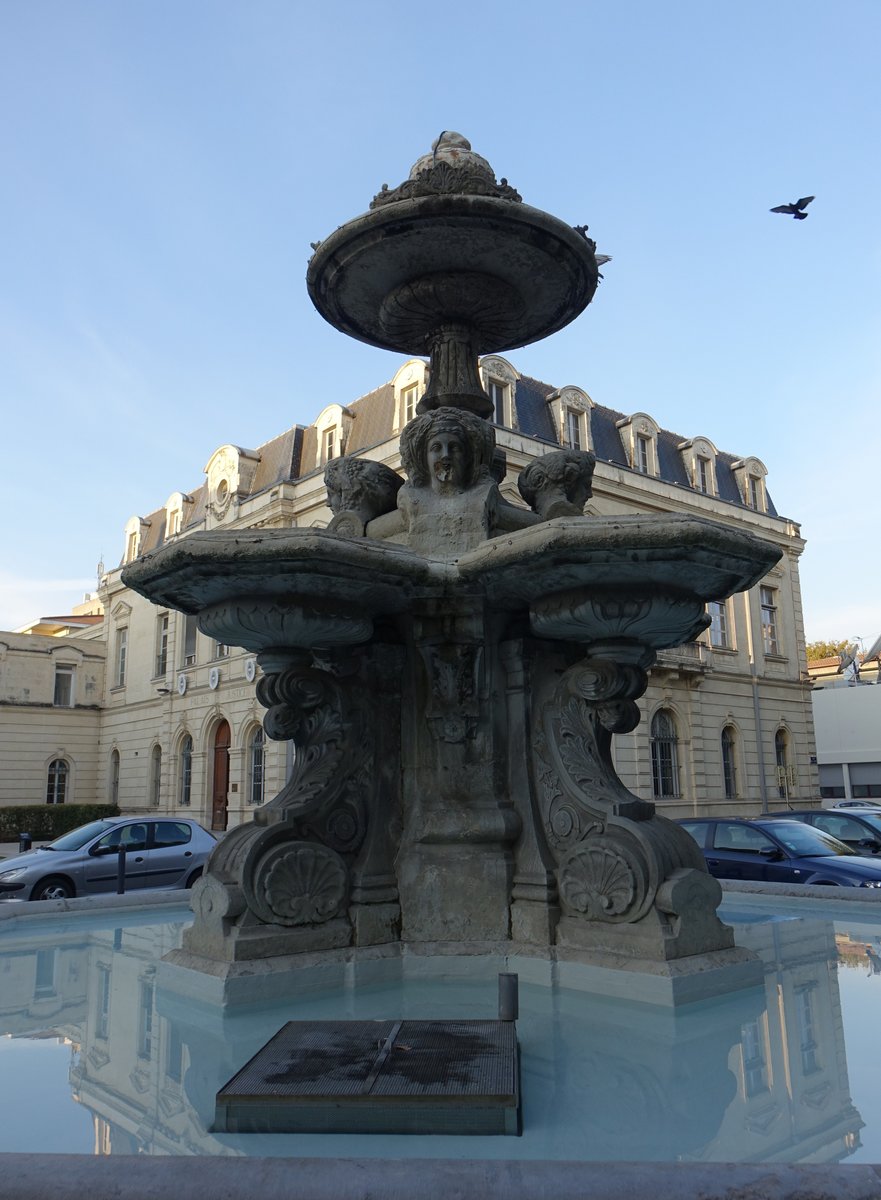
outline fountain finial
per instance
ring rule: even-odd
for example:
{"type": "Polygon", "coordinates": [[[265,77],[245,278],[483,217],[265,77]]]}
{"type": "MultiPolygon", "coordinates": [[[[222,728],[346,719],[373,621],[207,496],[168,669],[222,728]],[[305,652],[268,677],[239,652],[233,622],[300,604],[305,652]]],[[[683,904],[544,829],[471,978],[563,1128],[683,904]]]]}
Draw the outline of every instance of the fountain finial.
{"type": "Polygon", "coordinates": [[[443,130],[432,143],[431,151],[420,156],[410,169],[408,179],[395,189],[389,189],[385,184],[370,204],[371,209],[380,208],[387,204],[419,197],[442,194],[480,195],[521,203],[521,195],[504,179],[497,181],[492,167],[486,159],[472,150],[470,141],[457,131],[443,130]]]}

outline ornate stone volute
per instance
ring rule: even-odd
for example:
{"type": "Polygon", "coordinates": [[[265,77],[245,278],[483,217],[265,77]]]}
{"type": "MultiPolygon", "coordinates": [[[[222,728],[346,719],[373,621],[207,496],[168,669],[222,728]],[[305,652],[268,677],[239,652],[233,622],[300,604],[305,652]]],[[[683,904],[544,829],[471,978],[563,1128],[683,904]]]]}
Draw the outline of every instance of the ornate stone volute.
{"type": "Polygon", "coordinates": [[[366,459],[344,456],[332,460],[326,465],[324,474],[329,506],[334,515],[328,527],[332,531],[348,536],[364,536],[366,526],[370,521],[395,509],[398,492],[404,481],[401,476],[384,464],[366,459]]]}
{"type": "Polygon", "coordinates": [[[521,496],[542,519],[552,519],[558,517],[583,514],[584,506],[592,494],[592,481],[596,460],[594,455],[587,451],[563,450],[549,453],[534,460],[523,469],[518,478],[518,486],[521,496]]]}
{"type": "Polygon", "coordinates": [[[654,805],[631,794],[616,775],[611,756],[611,735],[633,730],[641,719],[635,700],[645,692],[650,651],[640,655],[634,647],[623,663],[594,653],[563,673],[552,700],[545,705],[533,747],[544,831],[555,862],[558,891],[563,918],[557,936],[564,944],[593,945],[602,950],[602,927],[621,924],[635,927],[628,943],[636,955],[651,958],[675,957],[694,936],[696,914],[702,939],[728,949],[732,937],[711,912],[722,897],[718,884],[707,873],[700,850],[683,829],[657,814],[654,805]]]}
{"type": "MultiPolygon", "coordinates": [[[[264,673],[257,685],[258,700],[267,710],[263,724],[269,738],[294,741],[297,751],[293,772],[281,792],[255,812],[254,820],[230,831],[215,851],[193,897],[200,920],[187,940],[193,950],[215,952],[222,945],[225,957],[248,958],[257,955],[266,938],[286,928],[291,950],[345,945],[352,939],[350,918],[353,884],[363,880],[359,865],[368,832],[375,767],[374,707],[359,658],[342,651],[312,652],[294,650],[262,653],[259,660],[264,673]]],[[[392,872],[389,846],[381,863],[374,851],[370,868],[373,877],[392,872]]],[[[388,812],[377,815],[388,823],[388,812]]]]}

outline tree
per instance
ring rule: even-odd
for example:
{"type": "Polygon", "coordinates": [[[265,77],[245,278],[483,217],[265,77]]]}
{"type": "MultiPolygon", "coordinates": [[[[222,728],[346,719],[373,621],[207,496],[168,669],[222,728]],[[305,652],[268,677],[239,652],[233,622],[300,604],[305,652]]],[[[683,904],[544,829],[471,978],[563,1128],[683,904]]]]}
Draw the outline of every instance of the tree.
{"type": "Polygon", "coordinates": [[[807,661],[811,662],[827,658],[838,656],[842,651],[847,649],[850,643],[846,640],[832,642],[828,641],[816,641],[807,643],[806,647],[807,661]]]}

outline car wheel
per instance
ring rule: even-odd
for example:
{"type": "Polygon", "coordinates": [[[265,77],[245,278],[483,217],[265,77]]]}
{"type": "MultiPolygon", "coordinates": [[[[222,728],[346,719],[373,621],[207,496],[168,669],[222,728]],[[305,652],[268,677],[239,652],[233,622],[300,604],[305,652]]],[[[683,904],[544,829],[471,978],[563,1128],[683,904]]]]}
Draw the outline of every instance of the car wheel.
{"type": "Polygon", "coordinates": [[[66,899],[74,896],[74,888],[68,880],[58,876],[50,876],[38,882],[32,890],[30,900],[66,899]]]}
{"type": "Polygon", "coordinates": [[[192,888],[195,883],[203,874],[203,869],[201,867],[191,873],[187,880],[185,885],[187,889],[192,888]]]}

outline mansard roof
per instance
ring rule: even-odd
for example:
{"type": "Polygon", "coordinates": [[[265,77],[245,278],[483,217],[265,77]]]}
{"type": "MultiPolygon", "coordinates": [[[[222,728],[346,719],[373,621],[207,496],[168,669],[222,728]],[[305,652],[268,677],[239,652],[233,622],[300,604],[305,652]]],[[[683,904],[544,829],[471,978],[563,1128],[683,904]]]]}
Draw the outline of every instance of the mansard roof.
{"type": "MultiPolygon", "coordinates": [[[[259,460],[247,494],[254,496],[282,482],[296,480],[318,470],[318,429],[314,426],[293,426],[256,450],[259,460]]],[[[395,386],[391,380],[339,409],[346,417],[345,454],[354,454],[389,441],[395,434],[395,386]]],[[[521,374],[514,385],[514,402],[518,432],[553,446],[560,443],[549,400],[558,390],[555,386],[521,374]]],[[[592,443],[597,459],[631,471],[619,426],[630,419],[627,415],[595,403],[591,407],[590,423],[592,443]]],[[[689,489],[693,488],[681,447],[687,439],[671,431],[659,427],[657,438],[658,479],[689,489]]],[[[719,451],[714,461],[718,499],[746,507],[733,467],[742,462],[741,456],[719,451]]],[[[161,546],[166,534],[166,511],[164,506],[143,519],[140,553],[161,546]]],[[[192,501],[183,529],[199,526],[205,519],[209,488],[204,484],[188,491],[192,501]]],[[[767,513],[779,515],[766,492],[767,513]]]]}

